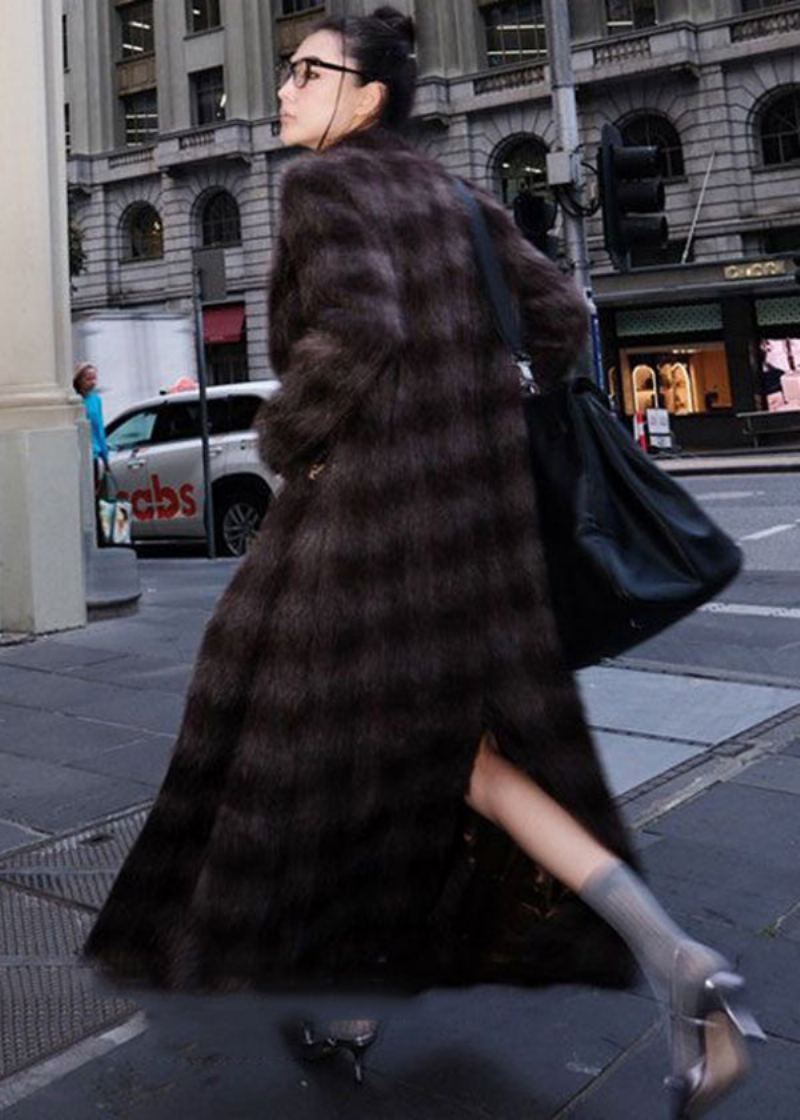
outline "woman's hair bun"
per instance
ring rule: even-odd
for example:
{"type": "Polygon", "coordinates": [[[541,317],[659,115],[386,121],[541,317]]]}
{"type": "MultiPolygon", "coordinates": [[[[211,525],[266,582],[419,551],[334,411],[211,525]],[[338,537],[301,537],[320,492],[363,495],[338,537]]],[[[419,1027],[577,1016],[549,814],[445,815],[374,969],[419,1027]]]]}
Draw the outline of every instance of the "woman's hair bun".
{"type": "Polygon", "coordinates": [[[372,17],[387,25],[407,43],[409,50],[413,50],[415,43],[415,26],[413,18],[390,6],[383,6],[372,12],[372,17]]]}

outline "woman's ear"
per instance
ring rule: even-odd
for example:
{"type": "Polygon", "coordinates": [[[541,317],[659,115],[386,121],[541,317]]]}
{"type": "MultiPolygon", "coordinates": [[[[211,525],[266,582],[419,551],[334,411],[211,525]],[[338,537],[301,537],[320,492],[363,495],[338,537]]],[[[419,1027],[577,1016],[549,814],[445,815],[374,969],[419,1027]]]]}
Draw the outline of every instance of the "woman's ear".
{"type": "Polygon", "coordinates": [[[379,81],[370,81],[361,88],[361,96],[356,116],[363,122],[376,120],[380,117],[387,94],[387,87],[379,81]]]}

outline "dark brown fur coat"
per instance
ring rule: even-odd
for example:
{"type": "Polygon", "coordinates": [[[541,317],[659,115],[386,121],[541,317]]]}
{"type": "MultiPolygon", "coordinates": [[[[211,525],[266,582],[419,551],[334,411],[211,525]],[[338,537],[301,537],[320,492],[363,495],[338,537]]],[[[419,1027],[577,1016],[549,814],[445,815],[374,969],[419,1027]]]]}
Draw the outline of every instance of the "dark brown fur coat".
{"type": "MultiPolygon", "coordinates": [[[[260,416],[264,455],[288,480],[207,627],[175,752],[157,802],[89,938],[88,953],[114,974],[173,988],[270,987],[303,983],[461,984],[490,979],[533,984],[575,978],[617,984],[627,978],[629,959],[615,936],[572,897],[552,888],[508,840],[465,810],[464,797],[481,733],[491,727],[502,749],[619,854],[631,855],[599,769],[572,678],[562,663],[550,607],[518,393],[518,372],[494,334],[480,290],[465,215],[446,172],[387,133],[375,130],[296,161],[286,175],[279,246],[271,293],[271,356],[283,387],[260,416]]],[[[509,278],[521,300],[538,378],[551,381],[569,371],[587,329],[584,303],[570,280],[523,241],[501,207],[479,194],[509,278]]]]}

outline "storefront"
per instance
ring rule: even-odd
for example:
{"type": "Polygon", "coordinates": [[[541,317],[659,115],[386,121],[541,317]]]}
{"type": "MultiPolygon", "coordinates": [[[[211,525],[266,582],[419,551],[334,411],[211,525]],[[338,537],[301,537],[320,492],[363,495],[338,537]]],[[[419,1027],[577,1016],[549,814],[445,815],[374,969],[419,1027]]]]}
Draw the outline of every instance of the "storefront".
{"type": "MultiPolygon", "coordinates": [[[[743,432],[743,413],[800,409],[800,296],[762,296],[757,288],[729,295],[718,290],[694,302],[612,307],[602,304],[600,315],[608,388],[619,411],[632,422],[634,415],[655,408],[667,410],[676,445],[683,450],[698,451],[750,446],[750,438],[743,432]]],[[[793,440],[800,443],[800,432],[793,440]]]]}

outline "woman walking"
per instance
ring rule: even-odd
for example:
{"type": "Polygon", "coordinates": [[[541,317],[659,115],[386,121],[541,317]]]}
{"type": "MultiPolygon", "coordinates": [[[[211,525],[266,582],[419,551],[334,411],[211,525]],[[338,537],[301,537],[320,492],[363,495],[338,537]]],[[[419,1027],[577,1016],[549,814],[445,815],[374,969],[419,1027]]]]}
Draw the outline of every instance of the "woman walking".
{"type": "MultiPolygon", "coordinates": [[[[575,979],[623,986],[636,959],[670,1014],[674,1115],[698,1117],[746,1071],[743,1036],[758,1030],[739,1000],[741,981],[716,952],[692,940],[668,918],[636,873],[636,862],[602,776],[571,675],[563,663],[549,601],[514,363],[494,334],[473,257],[469,221],[447,172],[400,140],[414,95],[413,24],[389,7],[369,17],[327,20],[295,50],[280,86],[282,139],[309,150],[285,174],[279,242],[270,295],[271,359],[283,385],[260,416],[263,453],[287,482],[208,626],[192,682],[176,750],[158,799],[89,939],[87,952],[114,975],[172,989],[402,989],[499,981],[530,985],[575,979]]],[[[523,241],[501,207],[476,190],[522,315],[539,381],[549,385],[570,369],[588,327],[584,302],[570,280],[523,241]]]]}

